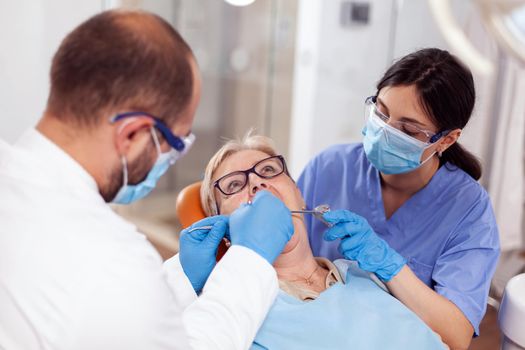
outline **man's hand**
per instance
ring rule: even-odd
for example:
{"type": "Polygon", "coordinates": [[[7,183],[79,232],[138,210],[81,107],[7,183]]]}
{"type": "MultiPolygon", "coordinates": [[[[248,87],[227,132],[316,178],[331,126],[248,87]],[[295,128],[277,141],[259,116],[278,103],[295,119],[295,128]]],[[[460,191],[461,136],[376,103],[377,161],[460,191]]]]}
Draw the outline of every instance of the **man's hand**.
{"type": "Polygon", "coordinates": [[[228,217],[220,215],[206,218],[183,230],[180,237],[180,262],[186,275],[190,281],[196,293],[200,293],[204,286],[208,278],[216,264],[216,256],[218,247],[222,239],[228,233],[228,217]]]}
{"type": "Polygon", "coordinates": [[[294,229],[291,214],[289,210],[284,203],[267,191],[262,191],[257,193],[251,204],[244,204],[230,216],[230,233],[232,245],[240,245],[253,250],[265,259],[271,264],[280,254],[294,233],[294,229]]]}

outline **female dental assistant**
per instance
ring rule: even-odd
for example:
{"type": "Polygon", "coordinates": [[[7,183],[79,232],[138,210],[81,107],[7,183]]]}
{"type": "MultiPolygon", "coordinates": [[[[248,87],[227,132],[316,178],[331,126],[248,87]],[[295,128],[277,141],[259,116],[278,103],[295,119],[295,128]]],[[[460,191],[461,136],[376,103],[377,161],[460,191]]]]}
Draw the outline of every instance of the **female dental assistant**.
{"type": "Polygon", "coordinates": [[[445,50],[423,49],[404,57],[391,66],[378,83],[376,95],[365,100],[366,120],[363,143],[336,145],[316,156],[305,168],[298,182],[308,207],[326,203],[336,210],[324,215],[333,225],[328,231],[323,223],[310,217],[305,218],[314,255],[335,259],[341,257],[358,261],[360,267],[374,273],[386,283],[391,293],[419,316],[453,349],[468,347],[473,334],[478,335],[480,322],[485,312],[489,288],[499,255],[498,231],[488,195],[476,181],[481,177],[481,167],[476,158],[460,146],[457,141],[473,110],[475,99],[474,83],[470,71],[445,50]]]}

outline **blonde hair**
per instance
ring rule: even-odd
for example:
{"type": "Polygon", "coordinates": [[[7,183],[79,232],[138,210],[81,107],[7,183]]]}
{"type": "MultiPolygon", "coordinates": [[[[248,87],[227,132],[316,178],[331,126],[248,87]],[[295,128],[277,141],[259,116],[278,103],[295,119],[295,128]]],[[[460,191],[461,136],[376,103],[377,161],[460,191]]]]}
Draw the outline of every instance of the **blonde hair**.
{"type": "Polygon", "coordinates": [[[271,156],[278,155],[275,148],[273,140],[265,136],[259,135],[252,135],[252,130],[250,130],[242,139],[230,140],[225,144],[215,153],[207,164],[200,190],[201,204],[205,213],[209,216],[218,214],[218,208],[215,196],[214,182],[212,180],[216,170],[230,156],[240,151],[247,150],[255,150],[263,152],[271,156]]]}

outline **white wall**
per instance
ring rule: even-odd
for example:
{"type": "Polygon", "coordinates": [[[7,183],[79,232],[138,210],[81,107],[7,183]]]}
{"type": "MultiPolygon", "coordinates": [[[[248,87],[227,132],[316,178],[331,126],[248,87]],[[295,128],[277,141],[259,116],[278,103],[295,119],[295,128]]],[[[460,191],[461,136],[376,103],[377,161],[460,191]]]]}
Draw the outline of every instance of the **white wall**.
{"type": "Polygon", "coordinates": [[[331,144],[360,141],[364,118],[364,99],[375,92],[375,83],[391,60],[390,33],[392,29],[392,12],[395,5],[395,0],[373,0],[369,1],[371,7],[370,24],[341,27],[340,20],[341,1],[333,1],[301,0],[299,6],[296,51],[296,59],[290,147],[290,169],[293,176],[297,176],[310,158],[331,144]]]}
{"type": "Polygon", "coordinates": [[[35,125],[44,110],[48,92],[48,75],[52,56],[58,47],[63,37],[81,22],[102,9],[102,0],[69,1],[65,0],[26,0],[8,1],[0,1],[0,101],[1,115],[0,138],[12,143],[27,128],[35,125]]]}

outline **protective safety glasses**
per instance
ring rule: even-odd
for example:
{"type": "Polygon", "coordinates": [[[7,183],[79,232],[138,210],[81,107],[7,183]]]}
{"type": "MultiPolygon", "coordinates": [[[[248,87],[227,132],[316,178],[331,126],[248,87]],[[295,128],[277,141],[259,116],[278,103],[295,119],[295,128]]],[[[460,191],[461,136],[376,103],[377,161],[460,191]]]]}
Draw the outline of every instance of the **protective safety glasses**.
{"type": "Polygon", "coordinates": [[[284,173],[288,174],[284,158],[280,155],[264,158],[258,162],[252,167],[246,170],[236,171],[223,176],[214,182],[214,187],[216,188],[225,195],[232,195],[241,191],[244,189],[248,182],[249,176],[250,173],[254,173],[258,176],[265,179],[270,179],[278,176],[284,173]]]}
{"type": "Polygon", "coordinates": [[[390,117],[382,113],[378,108],[376,104],[377,96],[369,96],[365,101],[365,119],[373,115],[379,118],[385,123],[398,130],[410,137],[422,142],[429,144],[434,143],[442,137],[449,133],[451,130],[446,130],[435,133],[431,131],[422,129],[418,126],[412,123],[403,121],[390,121],[390,117]]]}
{"type": "Polygon", "coordinates": [[[110,122],[113,123],[126,118],[142,116],[146,116],[150,118],[154,121],[154,126],[161,134],[166,141],[177,153],[176,157],[179,158],[186,154],[188,152],[195,140],[195,135],[192,133],[184,137],[180,137],[173,134],[170,128],[165,124],[158,118],[148,113],[144,112],[140,112],[127,112],[118,114],[110,118],[110,122]]]}

